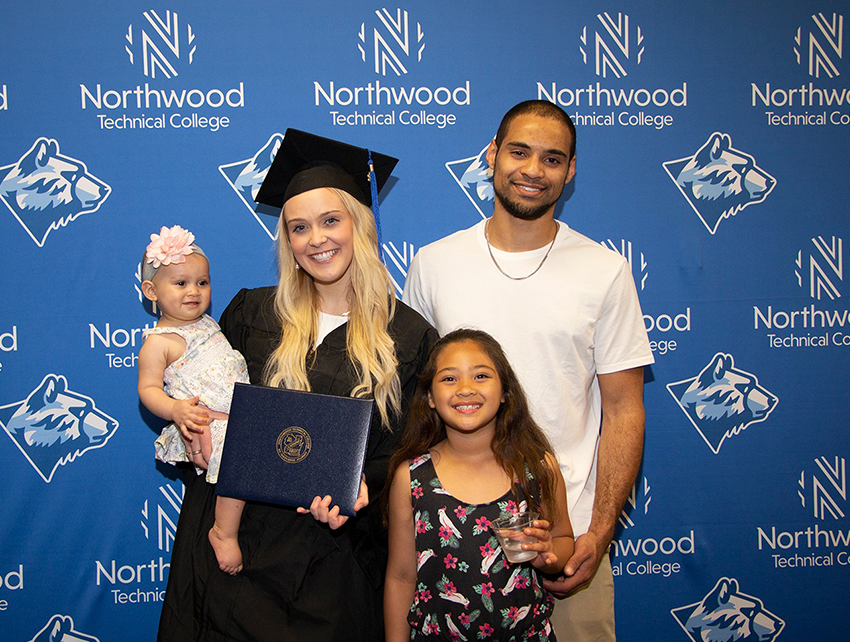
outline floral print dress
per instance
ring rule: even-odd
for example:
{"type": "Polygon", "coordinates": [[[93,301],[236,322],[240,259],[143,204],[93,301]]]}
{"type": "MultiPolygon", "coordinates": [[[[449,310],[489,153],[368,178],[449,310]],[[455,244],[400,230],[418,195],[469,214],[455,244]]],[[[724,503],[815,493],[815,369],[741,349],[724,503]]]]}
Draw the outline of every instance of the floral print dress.
{"type": "Polygon", "coordinates": [[[429,453],[409,461],[411,484],[411,499],[414,515],[418,573],[416,590],[408,618],[411,628],[411,640],[485,640],[546,642],[556,640],[548,619],[555,600],[542,587],[538,573],[528,562],[515,564],[508,562],[489,526],[491,521],[511,513],[526,510],[526,500],[522,497],[518,506],[510,491],[496,501],[477,505],[460,502],[442,487],[429,453]]]}
{"type": "MultiPolygon", "coordinates": [[[[208,315],[204,314],[198,321],[183,326],[150,328],[143,332],[143,338],[156,334],[176,334],[182,337],[186,343],[184,354],[166,368],[164,374],[164,392],[173,399],[190,399],[197,395],[200,399],[200,403],[215,411],[229,413],[232,396],[235,382],[248,383],[248,372],[246,363],[242,355],[231,347],[217,323],[208,315]]],[[[189,461],[178,428],[173,422],[164,427],[155,444],[155,455],[158,460],[168,463],[189,461]]],[[[206,474],[206,480],[212,484],[216,484],[227,424],[225,420],[214,419],[209,426],[213,450],[206,470],[196,467],[197,474],[206,474]]]]}

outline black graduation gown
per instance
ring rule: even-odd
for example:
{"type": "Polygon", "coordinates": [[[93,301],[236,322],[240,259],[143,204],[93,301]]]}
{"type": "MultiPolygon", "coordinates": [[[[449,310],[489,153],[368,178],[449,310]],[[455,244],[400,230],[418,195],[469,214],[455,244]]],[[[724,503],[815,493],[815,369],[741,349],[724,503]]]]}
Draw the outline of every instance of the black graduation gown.
{"type": "MultiPolygon", "coordinates": [[[[233,577],[219,570],[207,534],[214,518],[214,487],[195,475],[187,482],[173,552],[158,636],[160,642],[228,641],[255,642],[294,640],[360,640],[370,642],[383,639],[382,586],[387,553],[386,534],[382,526],[380,495],[387,476],[388,458],[400,434],[403,418],[397,422],[392,434],[381,428],[378,410],[374,411],[365,466],[370,505],[336,531],[288,508],[249,502],[242,516],[239,538],[244,564],[244,570],[233,577]]],[[[220,324],[231,345],[246,357],[251,382],[261,382],[266,359],[279,343],[280,329],[272,308],[273,287],[239,291],[222,315],[220,324]]],[[[437,336],[436,331],[415,312],[399,301],[387,330],[394,341],[403,396],[402,418],[410,404],[417,377],[437,336]]],[[[308,373],[313,392],[348,396],[357,381],[345,348],[346,324],[330,333],[316,350],[316,358],[308,373]]]]}

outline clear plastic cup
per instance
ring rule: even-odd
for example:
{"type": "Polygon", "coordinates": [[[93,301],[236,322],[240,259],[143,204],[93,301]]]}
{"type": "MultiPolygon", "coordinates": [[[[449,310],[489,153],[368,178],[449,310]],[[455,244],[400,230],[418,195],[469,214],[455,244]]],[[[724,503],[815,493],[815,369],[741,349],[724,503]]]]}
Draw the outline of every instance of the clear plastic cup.
{"type": "Polygon", "coordinates": [[[518,563],[530,560],[538,555],[537,551],[522,550],[522,544],[532,544],[537,542],[537,538],[525,534],[523,529],[532,527],[532,522],[540,517],[536,512],[529,511],[516,513],[509,516],[494,520],[490,524],[490,528],[496,536],[506,558],[512,563],[518,563]]]}

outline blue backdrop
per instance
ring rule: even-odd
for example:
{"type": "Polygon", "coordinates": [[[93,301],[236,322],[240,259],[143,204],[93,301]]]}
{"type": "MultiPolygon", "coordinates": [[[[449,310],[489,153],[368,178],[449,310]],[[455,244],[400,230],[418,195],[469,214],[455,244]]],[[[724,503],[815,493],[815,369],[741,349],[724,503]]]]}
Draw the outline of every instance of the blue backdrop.
{"type": "Polygon", "coordinates": [[[845,273],[850,126],[850,12],[844,2],[580,2],[407,2],[390,5],[330,0],[307,7],[303,3],[178,0],[157,4],[34,0],[3,7],[0,23],[0,214],[3,256],[0,314],[0,515],[0,638],[11,641],[47,640],[51,631],[99,642],[153,640],[183,488],[172,469],[154,464],[152,442],[161,424],[140,407],[136,391],[136,363],[142,328],[156,322],[139,293],[138,264],[150,233],[175,223],[191,229],[211,259],[214,317],[238,289],[274,283],[274,212],[255,208],[251,197],[288,126],[389,152],[402,160],[382,200],[383,236],[389,269],[400,288],[415,249],[490,214],[493,201],[482,153],[504,112],[521,99],[542,98],[560,103],[578,123],[577,175],[559,209],[560,219],[630,259],[657,362],[648,372],[646,453],[640,476],[622,518],[613,556],[620,640],[723,641],[723,625],[744,640],[843,640],[850,543],[847,495],[847,382],[850,339],[845,273]]]}

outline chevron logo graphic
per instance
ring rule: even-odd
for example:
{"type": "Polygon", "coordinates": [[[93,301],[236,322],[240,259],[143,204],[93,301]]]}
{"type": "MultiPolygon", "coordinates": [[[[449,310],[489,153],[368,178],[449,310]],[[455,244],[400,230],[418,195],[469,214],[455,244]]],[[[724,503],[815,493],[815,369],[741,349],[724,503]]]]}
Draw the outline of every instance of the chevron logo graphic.
{"type": "Polygon", "coordinates": [[[130,24],[125,37],[126,41],[125,48],[131,64],[141,65],[144,76],[152,78],[163,77],[170,78],[177,76],[182,68],[192,64],[196,50],[195,35],[191,26],[180,21],[176,12],[166,10],[163,15],[152,10],[144,12],[139,25],[130,24]]]}
{"type": "Polygon", "coordinates": [[[362,23],[359,32],[358,49],[364,62],[372,61],[375,73],[385,76],[390,72],[398,76],[407,74],[411,63],[421,61],[425,47],[424,32],[420,23],[411,26],[408,12],[397,8],[394,13],[385,8],[374,11],[376,18],[371,24],[362,23]]]}
{"type": "Polygon", "coordinates": [[[383,248],[386,265],[388,270],[394,287],[399,296],[402,294],[404,285],[407,275],[407,270],[412,260],[415,253],[414,245],[405,241],[402,244],[400,250],[393,242],[383,243],[383,248]]]}
{"type": "Polygon", "coordinates": [[[814,466],[808,471],[802,471],[798,481],[798,494],[802,506],[811,511],[815,518],[822,520],[829,518],[840,519],[846,516],[847,508],[847,488],[846,459],[837,456],[830,460],[825,457],[820,457],[814,460],[814,466]]]}
{"type": "Polygon", "coordinates": [[[633,26],[628,15],[620,13],[616,14],[616,19],[606,12],[596,15],[600,26],[595,31],[585,26],[582,32],[580,49],[584,64],[593,64],[596,75],[605,78],[610,74],[618,79],[627,75],[629,70],[640,64],[644,50],[644,38],[640,26],[633,26]]]}
{"type": "Polygon", "coordinates": [[[846,68],[847,64],[844,53],[844,41],[846,36],[843,16],[835,13],[828,17],[822,13],[811,15],[811,23],[798,28],[794,41],[794,50],[798,64],[805,67],[809,75],[816,78],[826,77],[833,78],[840,75],[842,67],[846,68]]]}
{"type": "Polygon", "coordinates": [[[634,250],[632,242],[624,239],[618,242],[609,239],[601,243],[603,246],[616,252],[623,256],[628,262],[632,270],[634,280],[640,291],[644,291],[648,274],[648,264],[643,252],[634,250]]]}
{"type": "Polygon", "coordinates": [[[179,491],[168,483],[159,487],[157,494],[154,498],[146,499],[141,510],[141,524],[145,538],[150,540],[155,538],[159,551],[170,552],[173,544],[183,498],[183,488],[181,484],[179,491]]]}
{"type": "Polygon", "coordinates": [[[651,501],[650,491],[651,489],[647,478],[645,477],[641,480],[637,480],[632,489],[619,518],[619,522],[624,529],[627,529],[635,526],[635,519],[642,515],[646,515],[651,501]]]}
{"type": "Polygon", "coordinates": [[[795,264],[795,272],[799,287],[808,289],[811,298],[819,300],[826,298],[833,300],[840,298],[841,294],[838,286],[843,283],[843,239],[833,236],[827,240],[821,236],[811,239],[813,249],[799,250],[795,264]]]}

